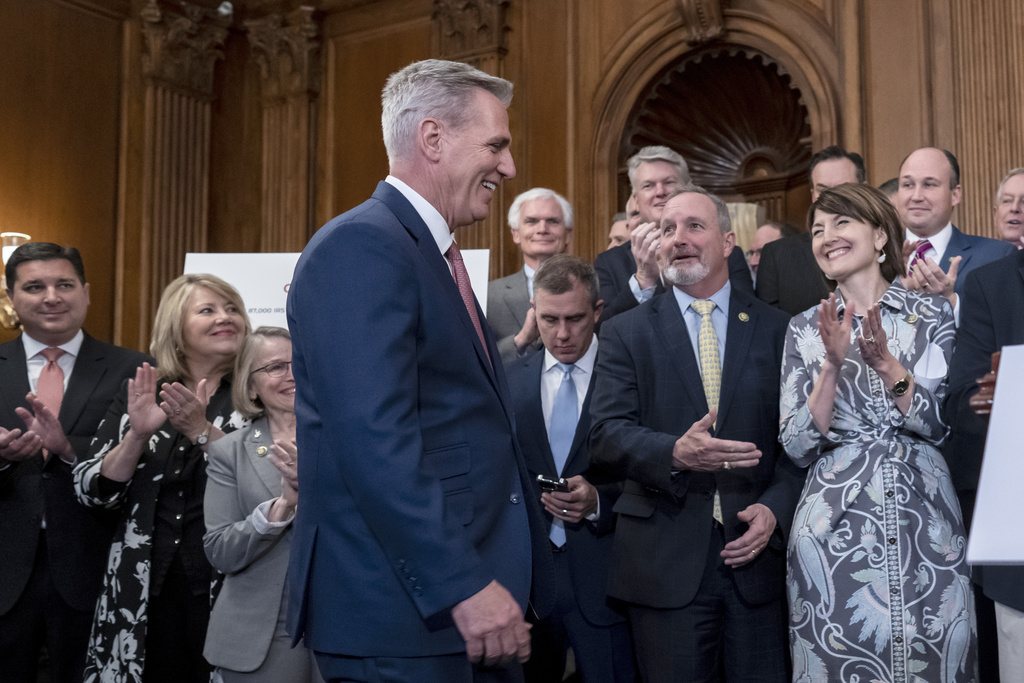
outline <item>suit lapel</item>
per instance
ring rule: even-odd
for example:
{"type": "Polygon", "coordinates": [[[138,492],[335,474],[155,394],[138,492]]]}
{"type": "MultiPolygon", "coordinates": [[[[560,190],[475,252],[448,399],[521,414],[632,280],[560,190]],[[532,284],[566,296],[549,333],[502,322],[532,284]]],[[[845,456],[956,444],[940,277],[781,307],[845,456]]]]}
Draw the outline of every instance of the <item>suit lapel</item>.
{"type": "Polygon", "coordinates": [[[530,444],[524,444],[524,450],[541,454],[546,474],[551,475],[557,474],[553,456],[550,447],[549,438],[545,424],[541,399],[541,382],[544,366],[544,351],[529,356],[524,362],[525,375],[527,379],[525,383],[523,399],[516,404],[520,406],[516,419],[529,427],[529,434],[530,444]]]}
{"type": "Polygon", "coordinates": [[[279,495],[280,489],[281,474],[267,457],[270,447],[273,443],[267,418],[263,417],[255,422],[252,431],[245,437],[244,449],[253,468],[271,495],[279,495]]]}
{"type": "MultiPolygon", "coordinates": [[[[25,397],[30,390],[28,381],[26,361],[22,340],[20,336],[13,341],[0,345],[0,395],[3,399],[4,404],[12,417],[14,417],[14,407],[25,405],[25,397]]],[[[2,425],[9,430],[19,425],[2,425]]]]}
{"type": "MultiPolygon", "coordinates": [[[[410,202],[397,189],[383,181],[378,184],[374,197],[385,203],[416,241],[418,249],[438,282],[438,290],[445,299],[446,305],[456,312],[464,327],[477,354],[478,359],[491,382],[497,387],[494,368],[488,359],[453,276],[446,258],[440,253],[437,244],[429,229],[410,202]]],[[[484,315],[474,296],[474,303],[494,363],[500,363],[500,357],[490,337],[488,326],[484,324],[484,315]]]]}
{"type": "Polygon", "coordinates": [[[704,411],[707,411],[707,403],[699,368],[687,328],[675,297],[670,291],[655,299],[652,308],[652,315],[656,316],[654,328],[661,338],[662,344],[681,380],[682,386],[693,405],[702,406],[704,411]]]}
{"type": "Polygon", "coordinates": [[[740,297],[734,288],[730,299],[722,377],[722,385],[719,400],[718,416],[715,429],[716,433],[721,429],[737,387],[743,369],[744,359],[747,357],[758,321],[758,317],[750,299],[746,297],[740,297]]]}
{"type": "MultiPolygon", "coordinates": [[[[595,380],[596,374],[592,372],[591,377],[581,410],[576,430],[567,460],[562,473],[572,473],[577,472],[577,458],[580,454],[589,435],[590,427],[589,407],[592,394],[595,384],[595,380]]],[[[578,468],[579,472],[586,468],[584,467],[578,468]]]]}
{"type": "Polygon", "coordinates": [[[529,294],[525,270],[521,270],[505,283],[506,293],[502,300],[504,304],[513,318],[520,327],[525,323],[525,317],[529,307],[529,294]],[[522,303],[526,301],[525,307],[522,303]]]}
{"type": "Polygon", "coordinates": [[[59,421],[65,433],[70,433],[108,368],[103,362],[104,353],[101,347],[86,333],[85,335],[60,407],[59,421]]]}
{"type": "Polygon", "coordinates": [[[963,272],[970,258],[970,243],[960,231],[953,225],[951,238],[943,255],[941,260],[940,267],[943,272],[948,272],[950,265],[950,259],[958,255],[962,257],[961,261],[958,268],[958,272],[963,272]]]}

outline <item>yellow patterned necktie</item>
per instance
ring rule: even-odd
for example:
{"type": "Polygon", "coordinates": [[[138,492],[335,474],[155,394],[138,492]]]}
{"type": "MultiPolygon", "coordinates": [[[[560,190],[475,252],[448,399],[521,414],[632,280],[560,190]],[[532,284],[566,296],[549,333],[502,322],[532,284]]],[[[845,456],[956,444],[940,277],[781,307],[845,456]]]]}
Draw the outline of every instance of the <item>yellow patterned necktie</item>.
{"type": "MultiPolygon", "coordinates": [[[[708,300],[695,300],[690,305],[701,317],[698,341],[702,381],[709,410],[717,410],[721,387],[721,369],[718,338],[712,323],[712,313],[716,306],[715,302],[708,300]]],[[[724,525],[719,493],[716,488],[714,496],[713,518],[719,523],[724,525]]]]}

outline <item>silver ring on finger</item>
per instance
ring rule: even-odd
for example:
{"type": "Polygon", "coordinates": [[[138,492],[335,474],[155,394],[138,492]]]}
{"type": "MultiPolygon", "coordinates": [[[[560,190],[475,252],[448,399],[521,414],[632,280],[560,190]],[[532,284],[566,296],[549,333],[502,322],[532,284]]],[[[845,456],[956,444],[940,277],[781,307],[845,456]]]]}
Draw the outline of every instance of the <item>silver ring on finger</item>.
{"type": "Polygon", "coordinates": [[[565,515],[568,513],[567,509],[562,509],[562,514],[565,515]]]}
{"type": "Polygon", "coordinates": [[[722,463],[722,469],[725,470],[730,470],[732,466],[730,462],[727,461],[722,463]]]}
{"type": "Polygon", "coordinates": [[[869,343],[873,343],[876,341],[874,337],[873,336],[871,337],[863,337],[864,341],[869,343]]]}

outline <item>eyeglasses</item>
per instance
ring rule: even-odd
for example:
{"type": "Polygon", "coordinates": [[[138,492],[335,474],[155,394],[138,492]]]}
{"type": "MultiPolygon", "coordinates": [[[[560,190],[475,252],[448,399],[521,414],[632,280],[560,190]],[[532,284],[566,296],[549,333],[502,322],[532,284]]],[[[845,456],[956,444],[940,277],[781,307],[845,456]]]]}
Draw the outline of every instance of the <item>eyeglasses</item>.
{"type": "Polygon", "coordinates": [[[285,376],[289,371],[292,365],[291,361],[278,361],[252,371],[249,376],[254,375],[259,372],[264,372],[271,378],[280,378],[285,376]]]}

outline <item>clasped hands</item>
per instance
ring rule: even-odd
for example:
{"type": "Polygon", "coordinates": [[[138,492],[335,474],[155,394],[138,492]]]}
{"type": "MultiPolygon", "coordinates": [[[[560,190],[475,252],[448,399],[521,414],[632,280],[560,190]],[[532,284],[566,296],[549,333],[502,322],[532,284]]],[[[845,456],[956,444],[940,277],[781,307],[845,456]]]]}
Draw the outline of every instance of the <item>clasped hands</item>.
{"type": "MultiPolygon", "coordinates": [[[[754,467],[760,462],[761,452],[753,443],[715,438],[709,432],[717,418],[717,411],[711,410],[675,442],[671,461],[673,469],[709,472],[754,467]]],[[[768,507],[760,503],[754,503],[737,513],[737,518],[748,525],[747,530],[739,537],[724,546],[721,556],[727,566],[737,568],[753,560],[766,546],[776,526],[776,517],[768,507]]]]}
{"type": "Polygon", "coordinates": [[[0,458],[10,462],[19,462],[27,459],[42,449],[46,449],[49,453],[58,455],[61,459],[70,464],[74,463],[76,456],[57,418],[34,393],[30,392],[25,396],[31,410],[20,406],[15,408],[16,415],[26,424],[25,430],[17,429],[6,430],[0,426],[0,458]]]}
{"type": "MultiPolygon", "coordinates": [[[[961,255],[951,258],[948,272],[943,272],[940,266],[931,258],[917,259],[912,263],[906,275],[902,277],[901,282],[906,289],[919,292],[940,294],[946,298],[952,306],[956,306],[956,295],[954,290],[959,264],[962,259],[961,255]]],[[[916,249],[917,243],[905,241],[902,248],[903,257],[905,261],[910,258],[916,249]]]]}
{"type": "Polygon", "coordinates": [[[135,378],[128,381],[127,408],[131,431],[144,440],[149,438],[166,420],[179,432],[191,439],[204,432],[207,423],[206,412],[208,401],[205,390],[206,380],[200,379],[195,393],[179,382],[165,384],[159,393],[161,401],[157,402],[157,390],[156,369],[147,362],[137,369],[135,378]]]}
{"type": "MultiPolygon", "coordinates": [[[[879,303],[874,303],[863,316],[861,332],[857,339],[862,358],[882,379],[894,381],[904,375],[905,371],[889,350],[887,344],[887,336],[882,325],[879,303]]],[[[823,300],[819,308],[818,328],[825,348],[825,363],[837,369],[841,368],[851,343],[851,332],[855,312],[852,305],[847,306],[843,320],[839,320],[836,296],[832,292],[827,300],[823,300]]]]}

